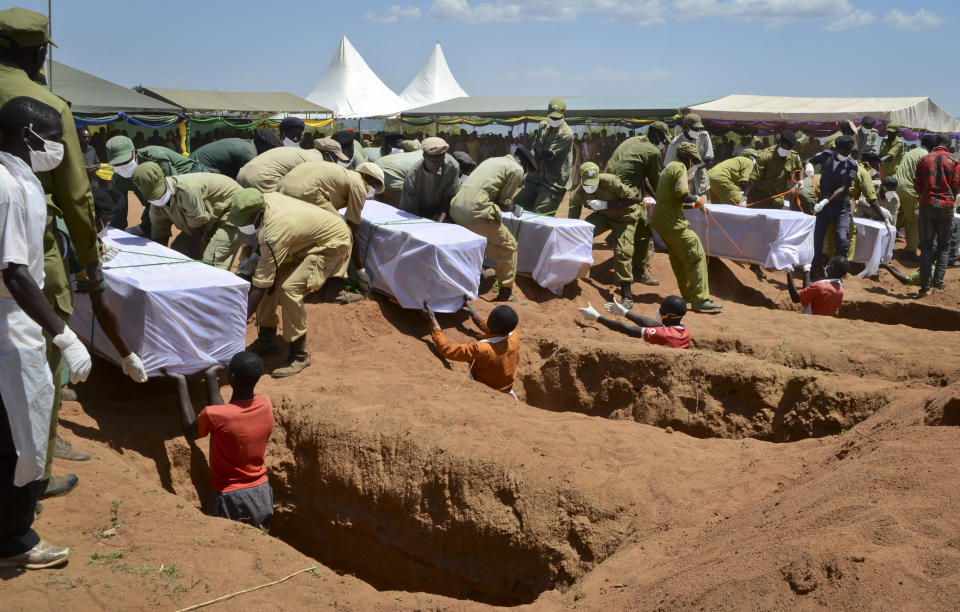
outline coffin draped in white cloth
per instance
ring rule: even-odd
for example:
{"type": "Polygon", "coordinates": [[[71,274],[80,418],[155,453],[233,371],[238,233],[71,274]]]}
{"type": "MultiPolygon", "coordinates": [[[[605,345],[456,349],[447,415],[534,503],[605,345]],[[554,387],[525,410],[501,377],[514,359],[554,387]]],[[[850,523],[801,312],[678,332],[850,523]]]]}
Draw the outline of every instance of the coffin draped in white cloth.
{"type": "Polygon", "coordinates": [[[561,294],[564,286],[575,280],[586,276],[593,262],[592,249],[594,226],[586,221],[552,217],[526,212],[519,218],[508,212],[502,215],[502,221],[518,241],[517,272],[529,274],[536,283],[557,295],[561,294]]]}
{"type": "Polygon", "coordinates": [[[370,275],[373,287],[395,298],[401,307],[420,309],[426,301],[436,312],[456,312],[462,307],[464,297],[477,298],[486,239],[458,225],[434,222],[397,209],[384,203],[368,200],[364,205],[358,236],[359,247],[363,264],[370,275]]]}
{"type": "Polygon", "coordinates": [[[865,268],[858,276],[863,278],[877,274],[881,262],[887,263],[891,260],[896,236],[896,229],[890,230],[885,223],[870,219],[854,216],[853,220],[857,228],[856,245],[853,261],[865,264],[865,268]]]}
{"type": "MultiPolygon", "coordinates": [[[[174,373],[191,374],[215,364],[226,364],[234,354],[244,349],[246,334],[246,306],[249,283],[229,272],[198,262],[182,263],[187,257],[157,243],[111,228],[103,244],[116,247],[121,251],[104,266],[108,300],[117,313],[123,335],[132,350],[142,358],[148,376],[158,376],[162,367],[174,373]]],[[[118,365],[122,360],[93,316],[89,297],[76,294],[70,326],[89,345],[92,337],[94,349],[118,365]]]]}

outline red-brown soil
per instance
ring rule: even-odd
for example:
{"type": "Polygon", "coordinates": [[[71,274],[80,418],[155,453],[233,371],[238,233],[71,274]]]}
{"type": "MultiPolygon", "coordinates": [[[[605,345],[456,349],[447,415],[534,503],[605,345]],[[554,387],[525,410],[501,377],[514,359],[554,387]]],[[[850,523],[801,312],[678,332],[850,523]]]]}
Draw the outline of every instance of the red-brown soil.
{"type": "MultiPolygon", "coordinates": [[[[445,363],[433,352],[426,323],[380,296],[352,306],[309,303],[311,367],[296,378],[263,380],[260,389],[274,398],[276,423],[267,458],[278,511],[270,534],[200,513],[207,491],[206,441],[190,445],[183,439],[171,386],[160,380],[136,387],[111,366],[97,360],[93,378],[77,390],[81,401],[65,403],[60,422],[64,437],[97,457],[89,463],[55,462],[55,472],[76,471],[82,485],[67,497],[47,500],[36,528],[51,541],[74,549],[65,569],[2,574],[4,609],[176,609],[268,582],[316,564],[316,570],[216,605],[234,608],[472,609],[493,605],[520,605],[540,610],[841,608],[850,609],[954,609],[960,600],[959,429],[954,426],[960,394],[960,285],[950,269],[946,292],[917,301],[884,271],[877,280],[849,278],[840,318],[804,317],[790,301],[779,273],[762,283],[738,263],[711,261],[711,289],[725,307],[722,315],[687,315],[695,346],[687,352],[649,346],[577,318],[576,306],[607,301],[613,281],[609,249],[597,239],[593,273],[557,298],[522,278],[519,288],[531,303],[519,308],[522,353],[516,401],[469,381],[464,363],[445,363]]],[[[677,290],[665,254],[657,254],[652,269],[661,287],[634,286],[638,311],[652,315],[660,298],[677,290]]],[[[465,316],[447,315],[440,319],[453,341],[471,338],[471,325],[465,316]]]]}

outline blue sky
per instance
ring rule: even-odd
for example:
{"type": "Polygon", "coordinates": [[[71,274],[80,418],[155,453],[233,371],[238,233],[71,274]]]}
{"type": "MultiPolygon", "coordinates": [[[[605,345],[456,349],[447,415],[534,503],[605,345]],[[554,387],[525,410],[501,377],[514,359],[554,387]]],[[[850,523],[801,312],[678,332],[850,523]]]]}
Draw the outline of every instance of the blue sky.
{"type": "MultiPolygon", "coordinates": [[[[124,85],[233,90],[285,90],[305,97],[323,74],[344,33],[386,84],[399,93],[420,69],[438,39],[456,78],[471,95],[664,94],[712,98],[734,93],[809,96],[929,96],[953,115],[960,115],[960,91],[951,40],[960,24],[960,3],[955,0],[664,0],[405,0],[387,2],[171,0],[150,3],[127,0],[54,0],[54,59],[124,85]]],[[[46,13],[47,0],[20,0],[19,5],[46,13]]]]}

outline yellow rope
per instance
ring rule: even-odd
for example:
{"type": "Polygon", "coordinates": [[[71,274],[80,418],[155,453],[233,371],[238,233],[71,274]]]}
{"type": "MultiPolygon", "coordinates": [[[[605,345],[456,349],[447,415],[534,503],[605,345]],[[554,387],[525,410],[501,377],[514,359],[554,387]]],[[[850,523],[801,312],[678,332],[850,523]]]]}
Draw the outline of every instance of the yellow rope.
{"type": "Polygon", "coordinates": [[[268,583],[228,594],[215,599],[178,610],[177,612],[186,612],[204,607],[216,603],[227,600],[236,596],[278,584],[283,582],[299,574],[316,570],[318,566],[314,565],[310,567],[302,569],[278,580],[268,583]]]}

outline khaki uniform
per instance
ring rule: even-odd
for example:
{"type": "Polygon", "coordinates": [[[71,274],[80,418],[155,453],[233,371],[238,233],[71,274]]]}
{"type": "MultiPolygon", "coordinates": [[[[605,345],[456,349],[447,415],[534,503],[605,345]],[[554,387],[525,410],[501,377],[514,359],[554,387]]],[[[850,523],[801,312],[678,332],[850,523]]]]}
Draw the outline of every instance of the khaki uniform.
{"type": "Polygon", "coordinates": [[[263,221],[258,233],[260,256],[252,281],[252,286],[268,290],[257,308],[257,323],[259,327],[276,328],[279,321],[276,310],[279,304],[282,314],[282,335],[287,342],[294,342],[307,332],[306,314],[302,300],[306,295],[321,288],[328,279],[345,277],[352,247],[352,239],[350,229],[340,216],[308,203],[277,193],[266,193],[263,221]]]}
{"type": "Polygon", "coordinates": [[[742,198],[742,191],[741,184],[748,182],[754,167],[754,161],[748,157],[734,157],[721,162],[708,171],[709,182],[710,186],[707,193],[708,201],[712,203],[723,204],[738,204],[742,198]]]}
{"type": "Polygon", "coordinates": [[[888,155],[891,155],[891,160],[883,164],[882,169],[882,176],[895,176],[898,168],[903,159],[906,152],[904,140],[899,135],[892,138],[888,137],[882,141],[878,155],[882,158],[888,155]]]}
{"type": "MultiPolygon", "coordinates": [[[[779,146],[775,145],[759,151],[757,162],[749,179],[755,182],[748,199],[748,204],[759,202],[755,207],[761,209],[782,209],[782,198],[769,199],[778,194],[785,192],[794,186],[792,178],[797,171],[803,172],[803,164],[801,158],[795,151],[790,151],[787,157],[783,158],[777,152],[779,146]]],[[[792,197],[791,193],[784,197],[792,197]]]]}
{"type": "Polygon", "coordinates": [[[895,176],[898,180],[897,192],[900,200],[906,244],[905,248],[915,254],[919,246],[918,214],[919,206],[919,196],[913,186],[919,160],[930,152],[920,146],[906,153],[898,168],[895,176]]]}
{"type": "Polygon", "coordinates": [[[676,277],[681,295],[686,301],[695,304],[710,299],[706,256],[698,236],[689,229],[689,223],[684,216],[682,198],[689,193],[687,170],[682,162],[670,162],[664,169],[660,176],[657,187],[657,202],[651,218],[651,225],[657,232],[667,247],[671,266],[676,277]]]}
{"type": "Polygon", "coordinates": [[[334,214],[339,215],[339,209],[346,208],[345,219],[354,224],[359,224],[362,219],[361,215],[368,188],[361,174],[357,172],[326,161],[317,161],[302,164],[290,171],[279,183],[277,191],[287,196],[316,205],[334,214]]]}
{"type": "Polygon", "coordinates": [[[421,161],[423,156],[421,150],[413,151],[382,156],[375,161],[384,170],[384,191],[378,195],[378,200],[389,204],[395,207],[399,207],[403,186],[407,175],[417,163],[421,161]]]}
{"type": "MultiPolygon", "coordinates": [[[[18,96],[29,96],[51,106],[60,113],[63,126],[64,157],[60,165],[52,171],[37,174],[47,196],[48,215],[44,237],[44,295],[58,316],[66,325],[72,313],[72,300],[67,275],[55,231],[55,217],[61,217],[67,226],[75,245],[80,264],[88,264],[100,260],[94,218],[93,199],[73,116],[68,103],[30,79],[22,69],[0,63],[0,105],[18,96]]],[[[45,473],[44,478],[50,477],[61,395],[60,374],[62,363],[61,351],[53,345],[49,334],[44,334],[47,341],[47,358],[53,377],[55,390],[45,473]]]]}
{"type": "MultiPolygon", "coordinates": [[[[635,136],[627,139],[615,149],[605,166],[604,172],[616,175],[624,183],[636,191],[641,200],[645,193],[645,184],[648,180],[654,191],[657,186],[661,168],[661,152],[646,136],[635,136]]],[[[648,221],[646,204],[640,203],[637,208],[637,220],[634,232],[633,265],[642,275],[648,269],[653,250],[652,243],[652,232],[648,221]]],[[[572,209],[568,216],[575,217],[572,209]]],[[[579,210],[575,216],[579,219],[579,210]]]]}
{"type": "MultiPolygon", "coordinates": [[[[710,181],[706,165],[715,158],[710,135],[703,129],[699,135],[696,143],[702,160],[704,164],[699,166],[690,178],[690,184],[691,192],[696,195],[706,195],[710,186],[710,181]]],[[[664,155],[663,163],[664,167],[677,159],[676,153],[681,143],[689,140],[681,133],[670,142],[664,155]]]]}
{"type": "Polygon", "coordinates": [[[224,175],[209,173],[195,173],[164,178],[172,194],[166,206],[150,206],[150,218],[152,226],[151,240],[166,245],[171,235],[171,226],[176,227],[181,233],[169,247],[188,256],[194,255],[189,251],[198,231],[205,237],[212,233],[218,222],[229,210],[231,197],[243,189],[237,182],[224,175]]]}
{"type": "MultiPolygon", "coordinates": [[[[591,213],[585,220],[594,225],[594,237],[608,230],[612,231],[611,237],[614,243],[614,270],[620,283],[633,281],[634,235],[640,208],[646,206],[639,202],[623,208],[609,208],[591,213]]],[[[609,202],[624,199],[640,199],[636,190],[622,182],[615,174],[601,173],[597,190],[592,194],[587,194],[581,185],[571,194],[570,203],[571,211],[575,206],[578,214],[582,205],[591,200],[600,200],[609,202]]]]}
{"type": "Polygon", "coordinates": [[[459,165],[454,157],[449,154],[445,154],[443,164],[438,172],[428,172],[424,166],[422,159],[413,165],[405,177],[398,208],[425,218],[434,218],[443,213],[449,211],[449,203],[457,193],[460,175],[459,165]]]}
{"type": "Polygon", "coordinates": [[[529,173],[524,182],[521,190],[514,199],[514,203],[527,210],[531,210],[538,213],[554,215],[565,193],[572,185],[571,170],[574,156],[573,145],[574,140],[572,131],[564,120],[558,128],[552,128],[544,119],[534,134],[531,148],[535,152],[552,151],[555,156],[551,159],[544,159],[537,162],[537,169],[529,173]]]}
{"type": "Polygon", "coordinates": [[[517,241],[503,224],[501,210],[513,204],[513,197],[522,182],[524,173],[522,166],[510,155],[486,159],[473,171],[451,202],[450,214],[454,222],[482,236],[487,239],[486,252],[495,262],[497,276],[502,287],[512,287],[515,281],[517,262],[517,241]]]}
{"type": "Polygon", "coordinates": [[[276,192],[279,181],[298,165],[308,162],[323,161],[323,155],[318,151],[312,149],[308,150],[297,147],[278,147],[264,152],[256,157],[241,168],[237,176],[237,181],[242,187],[255,188],[264,193],[276,192]]]}

